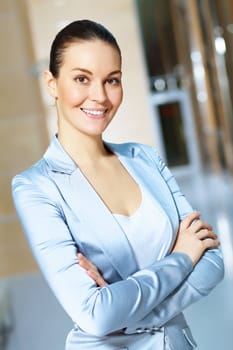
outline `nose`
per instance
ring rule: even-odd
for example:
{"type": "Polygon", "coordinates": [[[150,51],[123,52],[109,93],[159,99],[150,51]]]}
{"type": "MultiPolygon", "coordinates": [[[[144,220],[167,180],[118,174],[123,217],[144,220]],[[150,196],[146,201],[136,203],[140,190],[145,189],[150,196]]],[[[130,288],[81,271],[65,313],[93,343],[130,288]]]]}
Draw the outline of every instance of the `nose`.
{"type": "Polygon", "coordinates": [[[105,85],[101,82],[93,82],[90,87],[89,92],[89,96],[90,100],[95,101],[99,103],[102,103],[106,101],[107,97],[105,89],[105,85]]]}

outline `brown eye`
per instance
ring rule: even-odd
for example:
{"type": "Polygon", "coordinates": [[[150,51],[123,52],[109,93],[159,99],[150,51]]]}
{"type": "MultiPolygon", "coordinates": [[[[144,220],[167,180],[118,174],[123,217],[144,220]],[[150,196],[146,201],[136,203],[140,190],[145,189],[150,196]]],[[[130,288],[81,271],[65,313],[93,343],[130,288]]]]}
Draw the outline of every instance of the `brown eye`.
{"type": "Polygon", "coordinates": [[[110,78],[112,79],[107,79],[106,82],[107,84],[112,85],[118,85],[120,82],[120,80],[116,78],[110,78]]]}
{"type": "Polygon", "coordinates": [[[88,78],[84,76],[79,76],[75,78],[75,81],[79,83],[86,84],[88,83],[88,78]]]}

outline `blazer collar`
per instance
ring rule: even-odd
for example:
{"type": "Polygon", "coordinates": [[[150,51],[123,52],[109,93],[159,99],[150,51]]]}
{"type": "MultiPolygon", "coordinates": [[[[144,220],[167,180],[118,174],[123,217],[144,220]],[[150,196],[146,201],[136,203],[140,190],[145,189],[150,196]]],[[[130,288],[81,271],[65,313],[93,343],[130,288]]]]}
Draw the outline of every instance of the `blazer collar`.
{"type": "Polygon", "coordinates": [[[52,140],[47,150],[44,155],[44,158],[47,164],[52,171],[70,174],[77,169],[77,165],[75,163],[69,155],[62,146],[59,141],[56,135],[52,138],[52,140]]]}
{"type": "MultiPolygon", "coordinates": [[[[61,144],[58,139],[56,135],[51,139],[52,140],[47,150],[44,155],[44,159],[45,159],[49,167],[52,171],[64,173],[68,174],[72,174],[78,167],[78,166],[71,157],[66,151],[61,144]]],[[[123,144],[117,144],[106,142],[103,143],[118,156],[126,156],[132,158],[141,150],[135,146],[132,142],[131,147],[127,147],[123,144]]]]}

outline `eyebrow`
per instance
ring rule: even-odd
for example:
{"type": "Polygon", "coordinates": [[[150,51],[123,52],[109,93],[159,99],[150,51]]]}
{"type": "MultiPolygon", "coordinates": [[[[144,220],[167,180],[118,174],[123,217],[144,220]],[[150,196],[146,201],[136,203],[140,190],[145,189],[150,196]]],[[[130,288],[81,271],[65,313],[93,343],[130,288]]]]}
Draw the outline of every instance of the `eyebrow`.
{"type": "MultiPolygon", "coordinates": [[[[87,69],[83,68],[81,68],[75,67],[77,68],[73,68],[72,71],[77,71],[77,70],[88,74],[91,75],[93,75],[93,73],[87,69]]],[[[122,74],[121,70],[116,70],[112,72],[107,75],[109,76],[117,74],[122,74]]]]}

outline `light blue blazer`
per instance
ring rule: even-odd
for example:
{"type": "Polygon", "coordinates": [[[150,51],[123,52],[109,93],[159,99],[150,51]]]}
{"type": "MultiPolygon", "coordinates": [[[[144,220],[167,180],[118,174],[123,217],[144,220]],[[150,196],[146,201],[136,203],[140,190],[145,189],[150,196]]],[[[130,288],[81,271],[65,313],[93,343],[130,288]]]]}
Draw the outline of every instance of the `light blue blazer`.
{"type": "MultiPolygon", "coordinates": [[[[52,290],[63,307],[74,322],[74,329],[67,335],[66,350],[96,349],[107,350],[120,349],[143,350],[187,350],[195,347],[195,343],[182,313],[185,308],[210,292],[223,277],[223,262],[218,249],[208,250],[194,268],[189,257],[184,254],[172,253],[144,269],[139,270],[132,250],[126,236],[114,217],[74,162],[54,137],[43,158],[28,170],[14,178],[12,185],[14,202],[22,224],[36,259],[52,290]],[[81,252],[97,266],[110,285],[100,289],[77,263],[77,251],[81,252]]],[[[148,146],[134,143],[120,144],[105,144],[118,156],[123,165],[137,182],[148,189],[168,215],[173,231],[169,244],[173,245],[179,223],[192,209],[180,191],[173,177],[158,155],[157,151],[148,146]]]]}

